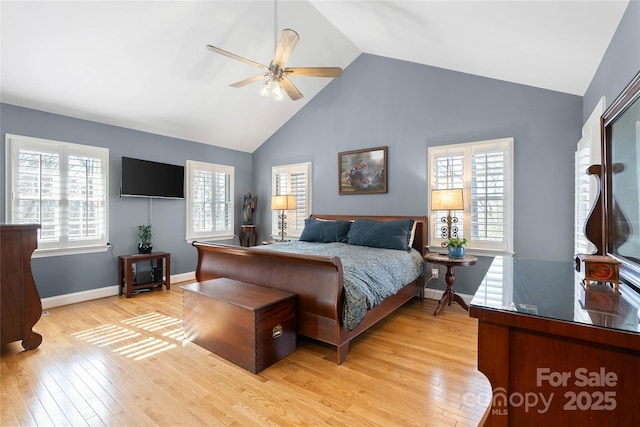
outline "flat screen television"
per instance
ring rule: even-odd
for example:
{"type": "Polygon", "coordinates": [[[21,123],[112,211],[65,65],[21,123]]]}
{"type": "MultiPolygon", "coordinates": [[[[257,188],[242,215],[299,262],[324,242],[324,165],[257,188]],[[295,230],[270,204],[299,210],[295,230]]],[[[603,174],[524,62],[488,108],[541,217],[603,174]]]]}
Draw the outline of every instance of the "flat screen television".
{"type": "Polygon", "coordinates": [[[184,199],[184,166],[156,162],[126,157],[122,157],[122,167],[121,196],[128,197],[140,197],[184,199]]]}

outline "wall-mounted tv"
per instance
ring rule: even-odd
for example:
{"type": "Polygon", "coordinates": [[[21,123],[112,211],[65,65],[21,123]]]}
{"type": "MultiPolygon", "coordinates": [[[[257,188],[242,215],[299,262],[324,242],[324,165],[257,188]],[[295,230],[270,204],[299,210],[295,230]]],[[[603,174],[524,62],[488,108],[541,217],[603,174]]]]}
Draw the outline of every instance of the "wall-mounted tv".
{"type": "Polygon", "coordinates": [[[121,196],[136,197],[167,198],[184,199],[184,166],[168,164],[126,157],[122,157],[122,167],[121,196]]]}

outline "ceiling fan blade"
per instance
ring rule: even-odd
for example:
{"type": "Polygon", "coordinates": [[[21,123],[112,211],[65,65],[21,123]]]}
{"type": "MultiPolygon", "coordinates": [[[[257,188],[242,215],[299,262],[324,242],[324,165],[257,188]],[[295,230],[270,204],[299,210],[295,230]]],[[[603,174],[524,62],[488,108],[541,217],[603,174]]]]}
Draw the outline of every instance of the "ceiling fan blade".
{"type": "Polygon", "coordinates": [[[294,30],[288,29],[284,29],[282,32],[277,46],[272,64],[278,68],[283,69],[285,64],[297,43],[299,39],[299,35],[294,30]]]}
{"type": "Polygon", "coordinates": [[[297,76],[318,77],[328,77],[332,78],[336,77],[340,77],[343,71],[340,67],[292,67],[284,69],[287,75],[297,76]]]}
{"type": "Polygon", "coordinates": [[[238,88],[247,85],[256,81],[260,80],[265,77],[268,76],[268,73],[265,73],[245,79],[232,84],[229,86],[238,88]]]}
{"type": "Polygon", "coordinates": [[[260,68],[268,69],[268,66],[264,65],[237,55],[216,47],[211,45],[207,45],[207,48],[214,52],[228,57],[245,63],[260,68]]]}
{"type": "Polygon", "coordinates": [[[285,75],[283,75],[280,81],[281,86],[287,93],[290,98],[295,101],[303,97],[302,93],[298,90],[290,79],[285,75]]]}

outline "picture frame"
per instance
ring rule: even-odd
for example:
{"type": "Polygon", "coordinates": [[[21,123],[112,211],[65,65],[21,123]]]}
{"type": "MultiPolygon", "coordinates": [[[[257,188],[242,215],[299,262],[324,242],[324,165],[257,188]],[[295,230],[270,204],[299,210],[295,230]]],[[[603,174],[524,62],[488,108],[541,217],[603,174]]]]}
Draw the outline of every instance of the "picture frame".
{"type": "Polygon", "coordinates": [[[387,193],[388,189],[387,182],[387,145],[378,147],[348,151],[338,153],[338,171],[339,195],[365,194],[380,193],[387,193]]]}

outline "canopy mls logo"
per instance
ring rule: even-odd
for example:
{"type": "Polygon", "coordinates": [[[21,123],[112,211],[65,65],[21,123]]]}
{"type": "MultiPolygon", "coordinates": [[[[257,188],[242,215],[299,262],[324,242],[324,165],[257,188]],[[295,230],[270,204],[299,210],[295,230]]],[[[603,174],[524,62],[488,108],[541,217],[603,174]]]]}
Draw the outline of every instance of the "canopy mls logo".
{"type": "MultiPolygon", "coordinates": [[[[568,411],[612,411],[617,407],[616,392],[610,389],[618,386],[618,376],[615,372],[607,371],[605,367],[601,367],[596,371],[590,371],[586,368],[582,367],[572,371],[553,371],[549,368],[536,368],[536,387],[558,388],[559,401],[563,405],[562,409],[568,411]],[[561,388],[586,388],[582,391],[566,390],[563,394],[561,388]]],[[[557,392],[528,391],[507,393],[506,388],[498,387],[493,390],[493,395],[468,393],[463,396],[463,404],[471,406],[478,405],[484,407],[491,403],[491,414],[497,416],[507,415],[509,408],[518,408],[523,407],[525,413],[534,412],[542,415],[549,411],[557,392]]]]}
{"type": "Polygon", "coordinates": [[[466,393],[463,397],[463,404],[471,406],[476,405],[485,406],[491,402],[491,414],[500,416],[507,415],[509,408],[513,408],[524,407],[525,412],[535,409],[537,413],[544,414],[549,410],[554,397],[554,393],[545,394],[540,392],[524,392],[526,393],[515,392],[508,394],[505,388],[499,387],[494,389],[492,396],[485,394],[478,395],[474,393],[466,393]]]}

